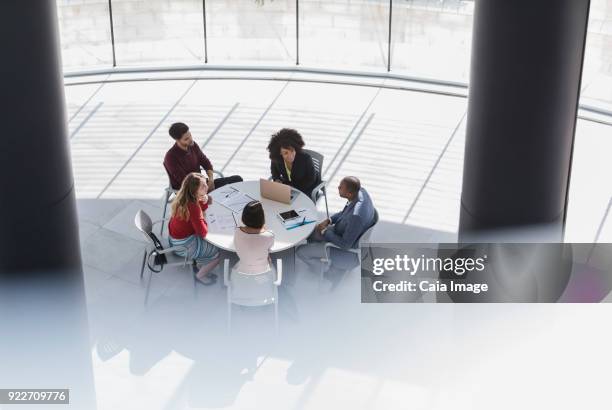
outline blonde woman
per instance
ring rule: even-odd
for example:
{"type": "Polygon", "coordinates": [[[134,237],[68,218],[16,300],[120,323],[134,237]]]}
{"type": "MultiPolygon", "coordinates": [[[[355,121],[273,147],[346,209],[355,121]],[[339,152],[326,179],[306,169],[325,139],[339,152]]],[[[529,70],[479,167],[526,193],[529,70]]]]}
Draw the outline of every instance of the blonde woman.
{"type": "MultiPolygon", "coordinates": [[[[206,285],[213,284],[217,276],[210,273],[219,262],[218,248],[204,240],[208,232],[208,226],[204,216],[210,202],[208,195],[208,187],[206,178],[201,174],[193,172],[187,175],[183,181],[180,189],[172,203],[172,215],[168,224],[169,236],[169,241],[172,246],[182,245],[187,248],[188,258],[192,259],[202,266],[196,273],[196,279],[206,285]]],[[[185,251],[176,253],[181,256],[185,256],[185,251]]]]}

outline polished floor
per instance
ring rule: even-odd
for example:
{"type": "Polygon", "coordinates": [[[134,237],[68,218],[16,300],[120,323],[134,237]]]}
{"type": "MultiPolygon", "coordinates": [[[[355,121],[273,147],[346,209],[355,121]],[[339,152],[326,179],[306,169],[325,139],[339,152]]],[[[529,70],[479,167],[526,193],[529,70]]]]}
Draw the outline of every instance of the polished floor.
{"type": "MultiPolygon", "coordinates": [[[[144,304],[148,277],[141,281],[139,274],[144,241],[132,223],[136,210],[143,209],[155,219],[161,217],[161,196],[167,180],[160,162],[172,142],[166,131],[172,122],[185,121],[217,170],[251,179],[269,175],[265,145],[272,131],[291,126],[302,132],[308,147],[325,154],[325,179],[330,182],[329,210],[336,210],[344,204],[334,190],[343,175],[358,175],[371,194],[382,219],[371,239],[383,242],[451,242],[456,239],[463,158],[466,111],[465,98],[381,88],[301,82],[193,79],[177,81],[149,81],[75,85],[65,87],[87,295],[95,385],[100,409],[180,409],[203,408],[259,409],[447,409],[513,409],[518,407],[551,408],[593,408],[607,400],[605,383],[612,360],[602,355],[612,340],[607,324],[612,311],[605,305],[563,306],[539,305],[462,306],[458,305],[366,305],[359,302],[359,271],[319,279],[298,260],[295,271],[288,271],[280,292],[280,334],[274,335],[272,308],[235,310],[232,335],[226,335],[226,303],[222,285],[194,288],[188,271],[171,267],[152,277],[148,300],[144,304]]],[[[579,242],[612,241],[612,187],[607,179],[612,175],[610,125],[582,120],[578,121],[566,240],[579,242]]]]}

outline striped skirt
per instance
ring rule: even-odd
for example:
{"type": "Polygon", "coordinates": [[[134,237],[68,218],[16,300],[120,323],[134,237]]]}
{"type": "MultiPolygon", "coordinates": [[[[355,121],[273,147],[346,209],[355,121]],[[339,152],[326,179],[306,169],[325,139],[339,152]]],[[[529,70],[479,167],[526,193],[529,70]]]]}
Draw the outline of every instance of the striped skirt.
{"type": "MultiPolygon", "coordinates": [[[[195,235],[191,235],[186,238],[180,239],[169,237],[169,242],[171,246],[183,246],[187,248],[187,258],[196,260],[198,264],[205,265],[219,256],[218,248],[208,242],[199,236],[195,235]]],[[[175,254],[182,257],[185,257],[185,250],[175,251],[175,254]]]]}

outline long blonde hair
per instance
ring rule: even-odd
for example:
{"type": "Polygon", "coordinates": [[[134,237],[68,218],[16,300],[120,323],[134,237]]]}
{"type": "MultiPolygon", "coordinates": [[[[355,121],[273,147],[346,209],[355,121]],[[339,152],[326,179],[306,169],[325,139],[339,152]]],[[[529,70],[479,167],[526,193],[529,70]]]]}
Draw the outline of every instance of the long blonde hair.
{"type": "Polygon", "coordinates": [[[192,172],[185,177],[177,194],[172,203],[172,216],[175,216],[183,220],[188,220],[190,216],[188,206],[191,203],[198,203],[198,192],[200,184],[202,180],[206,181],[206,177],[201,174],[196,172],[192,172]]]}

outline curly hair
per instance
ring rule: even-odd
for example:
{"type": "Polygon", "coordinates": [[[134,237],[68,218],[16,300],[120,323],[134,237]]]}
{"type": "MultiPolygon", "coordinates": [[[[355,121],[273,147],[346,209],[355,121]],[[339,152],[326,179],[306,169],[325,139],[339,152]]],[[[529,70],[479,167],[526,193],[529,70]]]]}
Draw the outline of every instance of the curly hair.
{"type": "Polygon", "coordinates": [[[272,161],[281,161],[282,157],[280,153],[281,148],[293,148],[298,153],[300,153],[305,144],[301,135],[296,130],[287,128],[284,128],[272,135],[267,148],[270,154],[269,156],[272,161]]]}

